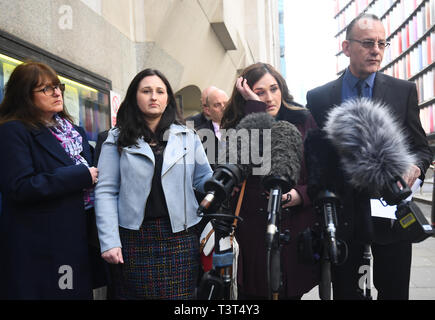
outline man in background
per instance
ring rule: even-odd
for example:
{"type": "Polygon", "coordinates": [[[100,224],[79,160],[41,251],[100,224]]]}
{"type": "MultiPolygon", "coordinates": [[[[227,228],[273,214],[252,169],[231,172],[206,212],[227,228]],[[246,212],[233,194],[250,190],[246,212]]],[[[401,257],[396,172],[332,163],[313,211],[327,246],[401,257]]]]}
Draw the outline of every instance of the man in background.
{"type": "MultiPolygon", "coordinates": [[[[206,98],[206,105],[204,109],[208,114],[211,122],[211,126],[208,123],[208,127],[213,128],[214,133],[219,141],[221,137],[220,131],[220,127],[221,121],[226,103],[229,99],[226,93],[220,89],[216,88],[211,90],[206,98]]],[[[207,127],[207,124],[204,124],[203,127],[207,127]]],[[[201,129],[201,126],[198,126],[198,129],[201,129]]]]}
{"type": "Polygon", "coordinates": [[[226,104],[229,98],[225,92],[219,88],[213,87],[208,92],[205,98],[204,112],[209,115],[209,120],[206,121],[195,127],[200,137],[207,155],[210,165],[214,169],[217,163],[218,159],[219,142],[221,137],[220,126],[221,121],[226,104]]]}
{"type": "Polygon", "coordinates": [[[213,90],[217,88],[213,86],[208,86],[210,87],[205,88],[202,92],[200,101],[202,110],[201,113],[195,114],[197,115],[191,116],[186,118],[186,121],[193,121],[194,123],[194,127],[196,130],[198,126],[203,126],[210,118],[208,117],[210,117],[207,107],[206,101],[208,94],[213,90]]]}

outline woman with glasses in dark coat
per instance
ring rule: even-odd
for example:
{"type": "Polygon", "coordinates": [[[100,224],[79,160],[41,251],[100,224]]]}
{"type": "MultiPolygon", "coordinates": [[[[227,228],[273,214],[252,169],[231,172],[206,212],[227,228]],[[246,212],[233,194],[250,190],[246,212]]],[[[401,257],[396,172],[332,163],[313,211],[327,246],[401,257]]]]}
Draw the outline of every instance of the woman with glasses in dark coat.
{"type": "Polygon", "coordinates": [[[93,206],[92,189],[97,180],[98,170],[92,165],[92,155],[84,130],[72,124],[72,120],[64,108],[63,95],[64,88],[54,70],[45,64],[34,62],[27,62],[16,67],[12,73],[6,87],[5,96],[0,106],[0,150],[4,153],[0,160],[0,190],[2,194],[2,213],[0,217],[0,251],[2,255],[0,262],[0,299],[92,299],[92,291],[86,225],[86,210],[93,206]]]}

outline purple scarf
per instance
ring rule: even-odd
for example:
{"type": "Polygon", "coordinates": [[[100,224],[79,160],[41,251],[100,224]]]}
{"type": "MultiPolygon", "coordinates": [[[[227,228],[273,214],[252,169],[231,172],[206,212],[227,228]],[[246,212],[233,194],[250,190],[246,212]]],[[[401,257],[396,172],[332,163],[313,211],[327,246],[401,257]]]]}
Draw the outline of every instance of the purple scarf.
{"type": "MultiPolygon", "coordinates": [[[[49,127],[50,131],[56,138],[58,140],[65,151],[74,162],[76,166],[82,164],[89,168],[89,164],[80,154],[83,150],[83,144],[82,146],[83,139],[79,132],[78,132],[68,120],[61,118],[57,113],[54,117],[57,124],[53,127],[49,127]]],[[[93,203],[94,197],[93,193],[92,189],[86,189],[84,194],[85,208],[86,209],[93,207],[93,203]]]]}

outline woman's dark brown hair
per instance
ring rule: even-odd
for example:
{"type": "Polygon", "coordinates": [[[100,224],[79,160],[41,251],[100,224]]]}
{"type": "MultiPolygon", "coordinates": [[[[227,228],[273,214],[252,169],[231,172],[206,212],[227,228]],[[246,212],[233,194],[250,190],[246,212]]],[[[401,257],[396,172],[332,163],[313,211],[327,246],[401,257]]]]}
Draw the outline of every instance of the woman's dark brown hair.
{"type": "MultiPolygon", "coordinates": [[[[281,105],[291,109],[293,102],[293,98],[290,94],[285,81],[281,74],[272,66],[266,63],[257,63],[247,67],[247,68],[243,70],[240,76],[247,80],[247,83],[251,89],[254,84],[258,81],[267,73],[271,74],[276,80],[280,89],[282,97],[281,105]]],[[[234,85],[232,95],[226,106],[221,123],[222,128],[226,129],[235,127],[241,119],[245,116],[243,108],[246,102],[235,86],[234,85]]]]}
{"type": "Polygon", "coordinates": [[[162,142],[164,133],[168,129],[171,124],[176,123],[182,124],[184,122],[176,101],[171,85],[165,76],[158,70],[149,68],[140,72],[134,77],[129,86],[125,97],[118,111],[117,116],[116,127],[118,127],[120,132],[118,140],[118,147],[120,148],[137,144],[137,139],[142,138],[148,143],[152,141],[157,142],[162,142]],[[148,126],[144,115],[140,109],[137,102],[137,92],[139,84],[143,78],[150,76],[158,76],[165,84],[168,97],[168,105],[163,113],[155,133],[150,130],[148,126]]]}
{"type": "MultiPolygon", "coordinates": [[[[61,83],[55,71],[47,65],[39,62],[27,61],[19,65],[13,70],[5,88],[5,95],[0,107],[0,124],[10,121],[17,120],[23,122],[26,126],[34,128],[45,124],[42,117],[42,113],[33,101],[34,89],[46,83],[54,86],[61,83]]],[[[57,114],[61,117],[65,118],[72,122],[70,115],[65,111],[65,105],[63,110],[57,114]]]]}

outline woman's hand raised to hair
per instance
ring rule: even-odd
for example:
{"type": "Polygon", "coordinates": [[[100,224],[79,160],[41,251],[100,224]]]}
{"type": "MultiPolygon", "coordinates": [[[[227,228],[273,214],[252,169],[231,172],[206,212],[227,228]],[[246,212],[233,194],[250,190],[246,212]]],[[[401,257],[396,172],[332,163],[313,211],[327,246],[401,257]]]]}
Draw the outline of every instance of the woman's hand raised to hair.
{"type": "Polygon", "coordinates": [[[252,90],[247,83],[247,80],[242,77],[239,77],[236,81],[236,87],[239,92],[245,100],[253,100],[260,101],[260,99],[256,93],[252,91],[252,90]]]}

